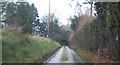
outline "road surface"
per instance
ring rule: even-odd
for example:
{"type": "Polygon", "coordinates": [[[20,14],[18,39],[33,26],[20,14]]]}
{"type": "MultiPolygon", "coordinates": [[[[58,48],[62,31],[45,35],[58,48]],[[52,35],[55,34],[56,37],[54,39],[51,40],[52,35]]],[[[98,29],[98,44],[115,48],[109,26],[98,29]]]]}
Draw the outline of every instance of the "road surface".
{"type": "Polygon", "coordinates": [[[67,46],[62,46],[58,51],[47,60],[43,63],[85,63],[85,62],[81,60],[79,56],[71,49],[67,46]],[[63,60],[61,59],[63,55],[66,55],[68,59],[67,60],[63,60]]]}

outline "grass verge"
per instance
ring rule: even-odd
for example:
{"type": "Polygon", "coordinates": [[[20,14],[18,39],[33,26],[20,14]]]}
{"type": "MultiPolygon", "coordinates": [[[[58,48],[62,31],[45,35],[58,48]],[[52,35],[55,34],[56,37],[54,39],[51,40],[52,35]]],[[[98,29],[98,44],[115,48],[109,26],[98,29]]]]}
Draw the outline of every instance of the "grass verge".
{"type": "Polygon", "coordinates": [[[73,48],[80,57],[81,59],[87,63],[119,63],[114,61],[113,60],[104,58],[99,55],[99,54],[85,50],[74,47],[70,47],[73,48]]]}
{"type": "Polygon", "coordinates": [[[3,29],[5,30],[0,31],[1,33],[2,31],[2,52],[3,50],[2,57],[2,62],[5,63],[32,63],[36,60],[41,58],[46,54],[52,53],[53,52],[59,47],[58,43],[55,42],[51,40],[47,40],[46,38],[35,36],[25,36],[20,33],[16,33],[8,30],[3,29]]]}

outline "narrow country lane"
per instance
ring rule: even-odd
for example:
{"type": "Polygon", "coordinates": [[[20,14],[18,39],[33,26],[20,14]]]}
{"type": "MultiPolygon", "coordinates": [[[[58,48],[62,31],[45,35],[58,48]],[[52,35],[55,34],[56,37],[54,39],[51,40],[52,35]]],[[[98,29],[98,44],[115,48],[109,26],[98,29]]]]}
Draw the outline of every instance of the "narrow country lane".
{"type": "Polygon", "coordinates": [[[85,63],[85,62],[81,60],[79,56],[74,52],[76,51],[74,51],[67,46],[62,46],[59,50],[46,61],[43,63],[85,63]],[[62,60],[62,57],[65,56],[67,57],[67,60],[62,60]]]}

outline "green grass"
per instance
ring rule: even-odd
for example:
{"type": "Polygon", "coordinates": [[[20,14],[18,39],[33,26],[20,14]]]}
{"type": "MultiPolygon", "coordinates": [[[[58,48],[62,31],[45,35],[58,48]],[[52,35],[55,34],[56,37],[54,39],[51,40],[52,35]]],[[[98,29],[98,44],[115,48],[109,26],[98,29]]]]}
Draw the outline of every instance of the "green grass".
{"type": "Polygon", "coordinates": [[[68,59],[67,55],[62,55],[61,60],[63,61],[67,61],[68,59]]]}
{"type": "Polygon", "coordinates": [[[4,31],[1,31],[0,32],[2,32],[2,52],[3,50],[2,57],[3,57],[2,60],[3,63],[31,63],[38,59],[43,58],[44,55],[48,53],[52,53],[53,52],[59,47],[57,43],[51,40],[52,41],[49,41],[44,38],[36,36],[24,36],[20,33],[17,33],[6,30],[2,30],[4,31]]]}
{"type": "MultiPolygon", "coordinates": [[[[2,32],[1,32],[0,32],[0,65],[2,62],[2,32]]],[[[1,28],[0,30],[1,31],[3,30],[1,28]]]]}

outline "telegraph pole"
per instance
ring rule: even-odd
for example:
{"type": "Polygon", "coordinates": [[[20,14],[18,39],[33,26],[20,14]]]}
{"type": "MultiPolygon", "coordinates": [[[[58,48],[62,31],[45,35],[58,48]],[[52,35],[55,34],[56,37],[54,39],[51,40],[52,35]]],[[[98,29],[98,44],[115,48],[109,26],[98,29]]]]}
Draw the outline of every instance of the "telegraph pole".
{"type": "Polygon", "coordinates": [[[91,8],[91,17],[92,15],[92,6],[93,2],[90,2],[91,8]]]}
{"type": "Polygon", "coordinates": [[[89,3],[91,6],[91,10],[90,8],[91,12],[90,13],[92,17],[92,6],[93,2],[91,0],[90,2],[83,2],[83,4],[88,4],[89,3]]]}
{"type": "Polygon", "coordinates": [[[50,37],[50,0],[49,1],[49,8],[48,19],[48,37],[50,37]]]}

